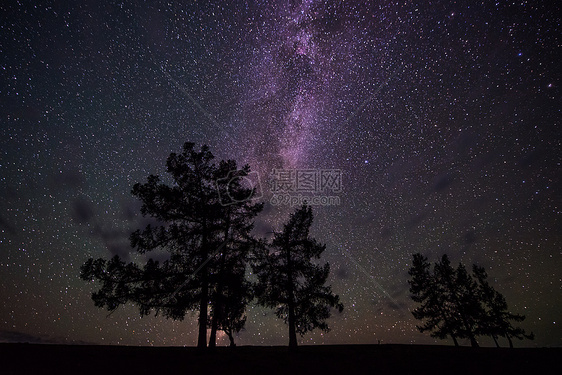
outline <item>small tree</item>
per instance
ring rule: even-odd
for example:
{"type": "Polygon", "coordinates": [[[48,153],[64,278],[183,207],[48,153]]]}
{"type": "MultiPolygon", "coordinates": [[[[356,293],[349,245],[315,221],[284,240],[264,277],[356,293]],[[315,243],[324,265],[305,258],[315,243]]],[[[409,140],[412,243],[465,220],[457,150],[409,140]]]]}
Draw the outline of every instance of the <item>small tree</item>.
{"type": "Polygon", "coordinates": [[[434,269],[434,276],[436,284],[439,285],[439,289],[442,294],[442,301],[449,310],[449,326],[457,338],[469,338],[472,347],[479,347],[476,338],[477,320],[480,313],[480,305],[475,293],[476,285],[462,264],[460,264],[455,270],[451,265],[447,255],[443,255],[440,261],[435,264],[434,269]]]}
{"type": "Polygon", "coordinates": [[[417,320],[425,320],[425,324],[417,327],[421,332],[430,331],[432,337],[443,339],[450,335],[454,343],[458,347],[458,338],[468,338],[474,348],[478,346],[476,339],[477,319],[480,314],[480,304],[474,293],[475,283],[461,263],[455,270],[451,265],[447,255],[443,255],[440,261],[436,262],[432,270],[427,258],[418,253],[413,255],[413,265],[409,271],[411,277],[409,281],[411,297],[414,301],[422,304],[411,312],[417,320]]]}
{"type": "Polygon", "coordinates": [[[432,268],[426,257],[418,253],[413,255],[413,264],[409,271],[411,278],[408,282],[410,286],[411,299],[421,304],[412,311],[415,318],[424,321],[423,325],[417,327],[421,332],[430,331],[432,337],[443,339],[450,335],[457,347],[459,338],[468,338],[474,348],[478,346],[476,335],[490,335],[498,347],[497,336],[506,336],[512,348],[511,337],[532,339],[534,334],[526,335],[524,330],[512,326],[510,321],[522,321],[525,317],[507,312],[507,304],[504,297],[490,286],[486,280],[487,275],[483,268],[474,265],[472,276],[468,273],[465,267],[460,262],[456,269],[452,267],[446,254],[432,268]]]}
{"type": "Polygon", "coordinates": [[[231,347],[235,347],[234,335],[243,329],[247,319],[246,312],[247,305],[254,299],[251,283],[247,281],[244,273],[238,273],[234,272],[227,275],[223,280],[225,284],[213,308],[213,316],[208,325],[212,328],[214,321],[216,324],[216,328],[223,331],[228,337],[231,347]]]}
{"type": "Polygon", "coordinates": [[[411,278],[408,282],[410,286],[411,299],[421,305],[411,312],[416,319],[426,322],[422,325],[416,326],[421,333],[429,331],[431,336],[440,339],[444,339],[450,336],[454,342],[455,346],[459,346],[457,339],[458,322],[452,318],[457,314],[452,305],[447,298],[447,288],[441,283],[437,281],[431,270],[431,266],[426,257],[419,253],[413,255],[413,264],[408,272],[411,278]]]}
{"type": "Polygon", "coordinates": [[[507,338],[510,348],[513,348],[513,343],[511,339],[513,337],[517,338],[521,340],[525,338],[532,340],[535,338],[533,333],[528,334],[522,329],[511,324],[511,321],[518,322],[524,321],[525,316],[517,314],[513,314],[507,311],[508,307],[505,297],[491,286],[487,280],[488,275],[483,267],[473,265],[473,274],[477,282],[477,291],[484,308],[484,313],[481,318],[479,326],[479,333],[485,335],[490,335],[498,348],[499,344],[497,340],[499,336],[507,338]]]}
{"type": "Polygon", "coordinates": [[[331,315],[331,308],[335,307],[341,312],[343,308],[338,295],[333,294],[330,286],[325,286],[330,270],[328,262],[323,266],[312,263],[312,259],[318,259],[326,248],[308,235],[313,218],[312,209],[308,206],[304,205],[292,214],[280,233],[275,233],[271,243],[256,253],[256,260],[253,267],[258,279],[255,288],[259,303],[268,307],[275,308],[276,317],[283,319],[289,327],[289,346],[293,351],[297,346],[297,332],[302,336],[313,329],[318,328],[324,331],[330,331],[326,321],[331,315]]]}

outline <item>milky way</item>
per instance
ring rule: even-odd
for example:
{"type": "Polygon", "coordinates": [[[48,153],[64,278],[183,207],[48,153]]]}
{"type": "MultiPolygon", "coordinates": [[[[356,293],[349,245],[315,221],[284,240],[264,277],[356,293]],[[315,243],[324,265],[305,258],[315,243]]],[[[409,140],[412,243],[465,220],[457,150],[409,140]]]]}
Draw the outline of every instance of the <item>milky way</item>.
{"type": "MultiPolygon", "coordinates": [[[[83,342],[141,345],[194,345],[196,337],[195,314],[178,323],[158,317],[140,318],[132,305],[109,315],[94,306],[89,295],[96,287],[79,279],[79,267],[90,257],[120,256],[141,262],[147,259],[129,251],[128,234],[147,223],[129,190],[151,174],[165,175],[165,158],[187,141],[209,145],[218,160],[231,158],[254,169],[265,207],[256,224],[256,235],[266,237],[279,228],[293,208],[272,200],[274,193],[270,178],[273,170],[341,174],[341,188],[312,193],[337,197],[337,203],[315,205],[314,237],[327,245],[323,260],[332,264],[330,282],[346,308],[329,320],[332,332],[307,334],[300,343],[444,343],[416,331],[406,275],[414,252],[422,252],[432,260],[447,252],[453,262],[485,266],[496,288],[505,294],[511,311],[528,316],[521,326],[537,337],[515,345],[561,345],[562,339],[559,317],[562,282],[560,167],[560,10],[546,2],[355,2],[211,2],[187,5],[173,2],[87,3],[76,4],[2,5],[0,37],[1,58],[0,201],[0,341],[83,342]]],[[[287,344],[287,329],[269,310],[251,305],[245,330],[235,339],[241,345],[287,344]]]]}
{"type": "MultiPolygon", "coordinates": [[[[259,139],[270,147],[274,145],[279,160],[267,160],[286,168],[311,167],[313,153],[324,146],[325,141],[333,141],[333,135],[342,131],[334,124],[345,123],[357,108],[357,96],[354,91],[352,103],[345,103],[346,96],[357,89],[355,82],[364,87],[376,83],[385,67],[380,65],[360,65],[359,60],[371,57],[361,54],[382,55],[390,34],[389,30],[378,30],[371,20],[363,20],[362,24],[356,24],[357,18],[366,18],[359,7],[350,9],[307,2],[294,6],[276,8],[269,16],[267,29],[259,35],[266,40],[260,46],[260,52],[249,63],[251,69],[247,74],[256,77],[247,94],[250,98],[255,91],[262,94],[256,99],[251,99],[245,118],[251,125],[245,129],[249,145],[254,142],[254,134],[261,134],[269,139],[259,139]],[[353,11],[356,19],[347,15],[353,11]],[[372,48],[367,52],[366,44],[372,48]],[[362,81],[353,82],[354,78],[362,81]],[[263,133],[264,126],[268,131],[263,133]]],[[[264,155],[258,146],[254,156],[263,161],[264,155]]],[[[384,64],[383,58],[378,57],[379,64],[384,64]]],[[[265,154],[272,155],[271,148],[265,154]]]]}

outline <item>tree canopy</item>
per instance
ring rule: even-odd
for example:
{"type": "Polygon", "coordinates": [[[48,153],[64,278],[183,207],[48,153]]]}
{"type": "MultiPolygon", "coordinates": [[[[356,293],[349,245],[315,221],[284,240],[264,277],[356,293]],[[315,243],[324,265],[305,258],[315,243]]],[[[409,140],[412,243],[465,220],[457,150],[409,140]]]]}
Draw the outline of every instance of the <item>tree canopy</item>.
{"type": "Polygon", "coordinates": [[[202,146],[200,151],[196,151],[193,143],[185,143],[181,154],[171,153],[167,160],[167,171],[173,180],[172,184],[163,183],[159,176],[150,175],[145,183],[136,183],[131,193],[142,201],[141,213],[154,219],[157,224],[151,224],[132,233],[130,239],[131,246],[141,255],[160,249],[168,252],[168,259],[160,263],[149,258],[143,267],[133,263],[126,263],[117,256],[108,261],[101,259],[89,259],[81,268],[81,277],[86,280],[95,280],[101,282],[101,288],[92,295],[95,305],[113,311],[120,305],[131,302],[138,306],[141,315],[162,314],[168,318],[182,320],[188,311],[199,309],[198,347],[206,347],[207,326],[211,326],[211,337],[209,346],[215,346],[216,329],[222,329],[231,334],[243,328],[245,307],[250,299],[244,276],[248,253],[254,241],[250,233],[253,227],[253,221],[264,205],[251,201],[256,191],[241,184],[241,179],[251,173],[248,166],[238,169],[234,160],[222,161],[217,165],[212,163],[214,158],[207,146],[202,146]]]}
{"type": "Polygon", "coordinates": [[[253,265],[253,269],[257,276],[256,293],[259,303],[265,306],[274,308],[277,317],[282,318],[289,328],[289,348],[297,348],[297,332],[302,336],[313,329],[318,328],[324,331],[330,330],[326,321],[331,315],[331,308],[335,308],[341,312],[344,308],[337,295],[333,294],[331,287],[325,285],[330,271],[329,263],[322,265],[315,264],[312,259],[319,259],[326,247],[309,236],[309,232],[313,219],[312,208],[304,205],[292,213],[282,232],[274,234],[272,241],[259,252],[253,265]]]}
{"type": "Polygon", "coordinates": [[[416,319],[423,321],[422,325],[417,326],[420,332],[430,332],[432,337],[444,339],[450,336],[457,347],[459,339],[469,339],[473,347],[479,346],[476,337],[480,335],[490,335],[498,347],[497,336],[507,337],[511,348],[513,346],[511,337],[533,339],[534,334],[527,335],[523,329],[511,325],[510,321],[522,322],[526,317],[520,315],[509,313],[504,296],[494,289],[487,281],[487,274],[482,267],[474,265],[472,276],[460,262],[456,269],[452,267],[447,255],[443,255],[441,259],[432,266],[426,257],[418,253],[413,255],[413,264],[409,271],[410,279],[408,281],[412,300],[420,304],[412,313],[416,319]]]}

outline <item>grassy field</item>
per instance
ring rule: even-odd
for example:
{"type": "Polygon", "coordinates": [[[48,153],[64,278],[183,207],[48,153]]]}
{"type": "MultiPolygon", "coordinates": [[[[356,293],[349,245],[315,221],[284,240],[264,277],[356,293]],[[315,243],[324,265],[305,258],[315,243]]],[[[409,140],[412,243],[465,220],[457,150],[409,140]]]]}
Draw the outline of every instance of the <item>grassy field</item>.
{"type": "Polygon", "coordinates": [[[114,374],[239,374],[346,374],[364,373],[381,374],[555,374],[561,373],[562,348],[533,348],[509,349],[438,346],[404,345],[352,345],[330,346],[303,346],[295,353],[289,353],[287,347],[254,347],[218,348],[212,352],[202,352],[190,347],[67,346],[63,345],[0,344],[0,374],[95,374],[99,375],[114,374]]]}

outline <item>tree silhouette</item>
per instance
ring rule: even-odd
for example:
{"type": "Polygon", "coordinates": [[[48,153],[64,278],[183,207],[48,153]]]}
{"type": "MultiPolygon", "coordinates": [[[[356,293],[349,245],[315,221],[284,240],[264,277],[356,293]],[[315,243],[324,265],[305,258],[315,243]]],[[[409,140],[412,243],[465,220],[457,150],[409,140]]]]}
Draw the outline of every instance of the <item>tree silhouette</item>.
{"type": "Polygon", "coordinates": [[[474,282],[461,264],[455,270],[451,265],[448,258],[445,254],[434,266],[432,270],[427,258],[418,253],[413,256],[413,265],[409,271],[411,277],[409,281],[411,297],[414,301],[422,304],[411,312],[417,320],[425,320],[425,324],[416,327],[422,332],[429,331],[432,337],[443,339],[450,335],[456,347],[460,338],[469,338],[472,346],[478,346],[476,339],[476,318],[479,313],[479,302],[471,291],[475,289],[474,282]]]}
{"type": "Polygon", "coordinates": [[[448,336],[452,338],[455,346],[459,346],[457,338],[468,338],[474,348],[479,345],[476,339],[477,335],[490,335],[498,347],[497,336],[506,337],[512,346],[512,337],[533,339],[534,334],[527,335],[524,330],[512,326],[510,321],[522,321],[525,317],[507,312],[507,304],[504,297],[490,286],[487,280],[487,275],[484,269],[474,265],[472,275],[468,273],[464,265],[460,263],[456,269],[452,267],[446,254],[432,268],[426,257],[418,253],[413,255],[413,264],[409,271],[411,277],[408,281],[412,300],[421,304],[412,313],[416,319],[424,321],[423,325],[417,327],[421,332],[430,331],[432,337],[444,339],[448,336]]]}
{"type": "Polygon", "coordinates": [[[457,339],[458,324],[453,318],[456,313],[447,299],[447,287],[437,280],[431,270],[431,266],[426,257],[418,253],[413,255],[413,264],[408,273],[411,278],[408,282],[410,286],[411,299],[421,305],[411,312],[417,320],[425,320],[424,324],[417,327],[420,332],[424,332],[429,331],[431,336],[440,339],[444,339],[450,335],[456,347],[459,346],[457,339]]]}
{"type": "Polygon", "coordinates": [[[532,340],[535,338],[533,333],[528,334],[522,329],[511,324],[511,321],[518,322],[522,322],[526,317],[518,314],[513,314],[507,311],[508,307],[505,297],[491,286],[487,280],[488,275],[483,267],[473,265],[473,273],[478,285],[477,290],[480,300],[483,304],[484,312],[480,322],[479,334],[490,335],[493,339],[496,346],[499,347],[498,338],[499,336],[507,338],[510,348],[513,348],[513,343],[511,339],[513,337],[517,338],[521,340],[525,338],[532,340]]]}
{"type": "MultiPolygon", "coordinates": [[[[253,241],[250,236],[254,218],[264,206],[250,202],[256,190],[241,185],[241,179],[249,173],[249,166],[238,170],[234,161],[221,162],[219,166],[212,164],[213,156],[206,145],[202,147],[200,152],[194,151],[194,143],[185,143],[181,154],[171,153],[167,160],[167,171],[174,181],[170,186],[162,182],[159,176],[150,175],[146,183],[133,185],[132,193],[142,201],[141,214],[157,219],[157,224],[133,232],[130,237],[131,246],[141,255],[161,248],[169,253],[169,258],[161,264],[151,259],[142,268],[134,263],[125,264],[117,255],[109,261],[102,259],[89,259],[81,268],[81,277],[85,280],[96,280],[102,283],[101,289],[91,295],[95,305],[113,311],[121,304],[132,302],[139,307],[140,314],[161,313],[167,318],[182,320],[187,312],[198,308],[199,314],[198,348],[206,348],[206,336],[209,319],[208,308],[210,304],[212,333],[227,326],[224,320],[228,318],[237,323],[229,326],[231,330],[241,329],[243,325],[242,315],[248,298],[245,294],[237,295],[243,288],[243,278],[233,276],[244,272],[247,252],[253,241]],[[230,283],[239,282],[240,286],[232,285],[225,293],[222,288],[227,279],[230,283]],[[230,311],[224,306],[227,302],[234,306],[237,298],[238,307],[230,311]],[[219,311],[224,311],[224,319],[220,316],[219,311]]],[[[210,342],[210,347],[215,345],[215,335],[210,342]]]]}
{"type": "Polygon", "coordinates": [[[257,243],[251,234],[254,224],[253,219],[263,210],[263,204],[253,204],[249,198],[256,192],[242,185],[242,183],[251,171],[247,165],[239,171],[234,161],[221,162],[216,172],[215,178],[217,191],[221,199],[220,214],[217,218],[217,223],[220,230],[219,236],[224,245],[217,256],[216,266],[211,275],[211,283],[213,287],[213,292],[211,296],[212,306],[210,326],[211,330],[209,342],[210,347],[216,347],[216,331],[221,328],[229,337],[231,345],[234,347],[233,334],[240,331],[246,322],[245,314],[246,306],[253,298],[252,290],[246,279],[246,267],[250,251],[257,243]]]}
{"type": "Polygon", "coordinates": [[[313,219],[312,209],[308,206],[304,205],[292,214],[280,233],[275,233],[271,243],[257,251],[253,269],[257,276],[258,281],[255,287],[259,303],[268,307],[275,308],[276,317],[283,319],[289,327],[289,348],[293,350],[297,347],[297,332],[302,336],[317,327],[324,331],[330,330],[325,320],[331,316],[331,308],[335,307],[341,312],[343,308],[338,295],[333,294],[330,286],[325,286],[330,270],[328,262],[323,266],[313,263],[311,259],[319,259],[326,247],[308,236],[313,219]]]}
{"type": "Polygon", "coordinates": [[[476,339],[477,319],[480,313],[480,304],[474,292],[476,285],[462,264],[460,264],[455,270],[451,265],[447,255],[443,255],[441,261],[437,262],[434,267],[434,275],[436,282],[440,287],[440,290],[443,294],[442,301],[449,310],[449,316],[450,320],[449,325],[457,338],[469,338],[472,347],[479,347],[476,339]]]}
{"type": "Polygon", "coordinates": [[[216,329],[221,330],[226,333],[229,339],[231,348],[235,346],[234,335],[240,331],[244,327],[246,320],[245,314],[247,306],[254,298],[251,283],[246,280],[245,272],[233,272],[228,274],[224,274],[223,280],[224,284],[217,296],[216,302],[213,306],[213,317],[209,321],[209,328],[216,324],[216,329]]]}

